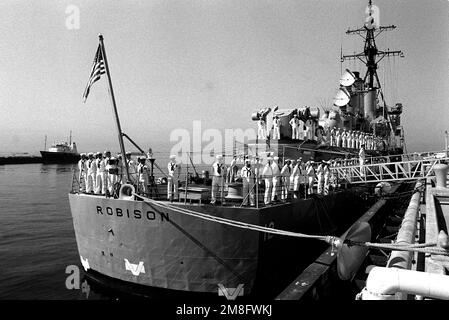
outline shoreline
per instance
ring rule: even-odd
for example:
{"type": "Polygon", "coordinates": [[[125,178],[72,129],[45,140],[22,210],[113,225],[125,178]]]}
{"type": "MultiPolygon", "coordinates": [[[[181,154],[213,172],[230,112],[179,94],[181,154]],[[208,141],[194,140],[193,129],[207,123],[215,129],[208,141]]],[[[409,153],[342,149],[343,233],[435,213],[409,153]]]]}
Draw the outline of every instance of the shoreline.
{"type": "Polygon", "coordinates": [[[0,165],[11,164],[19,164],[38,163],[42,163],[43,161],[41,156],[35,156],[31,155],[25,156],[27,155],[21,156],[17,156],[11,155],[13,156],[0,156],[0,165]]]}

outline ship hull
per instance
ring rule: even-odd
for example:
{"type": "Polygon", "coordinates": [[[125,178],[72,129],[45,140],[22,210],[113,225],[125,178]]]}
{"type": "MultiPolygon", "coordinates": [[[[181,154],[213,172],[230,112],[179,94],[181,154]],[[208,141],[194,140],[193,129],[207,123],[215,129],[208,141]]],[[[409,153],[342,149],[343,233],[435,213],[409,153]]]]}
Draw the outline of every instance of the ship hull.
{"type": "MultiPolygon", "coordinates": [[[[268,234],[229,226],[179,213],[170,209],[139,201],[123,200],[83,194],[68,194],[80,258],[85,269],[94,271],[105,276],[144,286],[191,292],[217,293],[219,283],[228,289],[243,284],[245,295],[269,296],[278,292],[295,277],[300,270],[327,245],[323,242],[268,234]]],[[[312,234],[339,235],[365,210],[364,201],[351,191],[341,191],[327,196],[259,208],[217,207],[206,205],[193,205],[175,204],[179,207],[228,219],[279,229],[312,234]]]]}
{"type": "Polygon", "coordinates": [[[45,163],[75,163],[80,160],[80,155],[76,153],[64,152],[58,152],[40,151],[42,157],[42,161],[45,163]]]}

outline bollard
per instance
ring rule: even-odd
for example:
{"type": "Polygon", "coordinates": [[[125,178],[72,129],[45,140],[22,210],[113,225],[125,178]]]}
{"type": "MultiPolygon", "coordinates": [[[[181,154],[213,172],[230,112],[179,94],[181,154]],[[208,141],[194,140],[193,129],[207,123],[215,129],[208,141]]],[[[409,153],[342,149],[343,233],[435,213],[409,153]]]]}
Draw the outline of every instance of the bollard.
{"type": "Polygon", "coordinates": [[[437,164],[434,166],[434,170],[436,177],[436,187],[439,188],[446,188],[447,176],[447,174],[449,166],[445,164],[437,164]]]}

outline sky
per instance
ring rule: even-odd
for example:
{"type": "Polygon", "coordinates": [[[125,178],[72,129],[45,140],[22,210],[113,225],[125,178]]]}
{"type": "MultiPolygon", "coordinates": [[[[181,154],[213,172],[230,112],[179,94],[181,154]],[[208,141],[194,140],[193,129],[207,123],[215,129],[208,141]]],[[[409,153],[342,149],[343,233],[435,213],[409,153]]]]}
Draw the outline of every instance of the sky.
{"type": "MultiPolygon", "coordinates": [[[[0,6],[0,152],[25,152],[36,153],[44,148],[44,136],[48,137],[47,148],[51,142],[68,139],[70,129],[80,151],[119,150],[106,77],[95,83],[85,104],[82,98],[98,43],[98,34],[103,33],[122,129],[145,149],[151,146],[156,151],[167,151],[174,142],[170,140],[170,133],[177,129],[192,130],[193,121],[201,121],[202,129],[256,128],[250,114],[261,107],[277,105],[282,108],[330,104],[337,91],[342,68],[366,72],[360,62],[340,63],[340,50],[348,54],[362,52],[363,40],[356,35],[345,35],[346,29],[361,27],[365,20],[366,0],[226,0],[138,1],[126,0],[64,1],[58,0],[14,1],[2,0],[0,6]],[[79,14],[79,26],[73,23],[76,10],[79,14]]],[[[444,131],[449,129],[449,0],[373,0],[379,8],[381,25],[397,25],[397,30],[383,33],[376,39],[379,49],[403,50],[405,57],[383,59],[378,72],[389,106],[401,101],[404,107],[403,122],[408,152],[438,150],[444,148],[444,131]]]]}

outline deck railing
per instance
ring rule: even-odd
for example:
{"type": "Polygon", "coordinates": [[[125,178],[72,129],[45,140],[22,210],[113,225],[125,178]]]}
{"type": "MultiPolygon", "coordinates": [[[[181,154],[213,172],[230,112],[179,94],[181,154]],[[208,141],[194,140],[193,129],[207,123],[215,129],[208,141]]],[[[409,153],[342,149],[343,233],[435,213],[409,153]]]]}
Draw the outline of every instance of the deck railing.
{"type": "MultiPolygon", "coordinates": [[[[138,178],[138,174],[131,174],[131,184],[133,184],[137,193],[156,200],[170,200],[175,202],[188,203],[209,203],[211,200],[213,176],[198,176],[186,166],[182,166],[181,173],[178,178],[178,191],[177,196],[169,199],[168,194],[168,181],[166,176],[161,174],[157,174],[152,177],[148,175],[146,193],[143,186],[138,178]]],[[[265,194],[265,179],[259,173],[248,186],[249,191],[246,195],[242,193],[243,185],[243,181],[239,174],[233,176],[229,170],[221,179],[216,196],[216,204],[220,205],[241,207],[245,205],[257,207],[266,205],[264,200],[265,194]],[[253,197],[254,201],[250,198],[253,197]]],[[[294,184],[294,180],[288,177],[277,175],[278,183],[274,189],[275,199],[276,202],[287,201],[294,198],[301,199],[310,197],[311,195],[308,191],[308,181],[305,175],[301,176],[297,191],[293,190],[294,184]]],[[[71,187],[71,193],[86,193],[86,175],[80,177],[78,169],[74,169],[71,187]]],[[[109,197],[117,197],[119,185],[116,185],[112,190],[108,189],[105,195],[100,188],[92,188],[91,194],[103,195],[109,197]]],[[[336,186],[336,180],[329,179],[329,192],[332,192],[336,186]]],[[[317,179],[315,176],[314,183],[313,193],[317,194],[317,179]]],[[[124,175],[119,175],[118,180],[119,184],[125,181],[124,175]]],[[[273,185],[269,192],[269,199],[272,203],[273,185]]],[[[238,165],[240,173],[242,165],[238,165]]]]}

